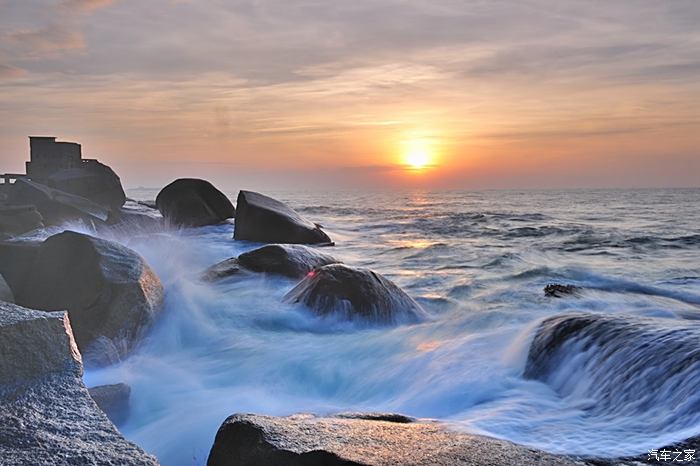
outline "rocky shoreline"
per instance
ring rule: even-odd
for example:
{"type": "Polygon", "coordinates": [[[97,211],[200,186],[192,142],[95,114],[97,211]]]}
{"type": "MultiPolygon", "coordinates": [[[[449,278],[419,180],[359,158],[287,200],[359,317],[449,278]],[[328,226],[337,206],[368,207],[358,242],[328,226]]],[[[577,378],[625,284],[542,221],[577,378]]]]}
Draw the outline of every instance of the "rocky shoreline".
{"type": "MultiPolygon", "coordinates": [[[[277,274],[300,280],[285,299],[302,304],[315,314],[339,313],[345,318],[363,320],[371,324],[396,325],[419,321],[427,316],[419,304],[391,281],[371,270],[353,267],[316,248],[334,243],[324,229],[276,199],[257,193],[241,190],[236,207],[219,190],[205,180],[176,180],[159,193],[152,215],[126,208],[119,179],[108,166],[90,173],[82,184],[79,172],[57,178],[73,193],[27,180],[18,180],[13,186],[4,187],[0,204],[0,274],[0,460],[3,465],[39,464],[92,465],[155,465],[158,461],[124,438],[114,426],[128,417],[129,386],[93,387],[89,393],[82,380],[83,358],[87,364],[106,365],[117,363],[133,352],[158,316],[166,290],[142,257],[119,243],[67,230],[40,242],[25,242],[21,235],[49,225],[59,225],[77,218],[93,226],[95,231],[182,228],[236,221],[235,240],[267,244],[202,271],[202,280],[213,282],[251,273],[277,274]],[[104,185],[117,196],[101,192],[99,176],[105,176],[104,185]],[[92,201],[75,193],[95,195],[92,201]]],[[[285,418],[236,413],[224,421],[214,441],[208,461],[209,466],[240,465],[558,465],[601,465],[646,463],[647,456],[619,459],[583,459],[554,455],[499,440],[450,430],[448,424],[408,418],[399,414],[355,413],[324,417],[298,415],[285,418]]],[[[654,331],[653,323],[640,327],[621,320],[579,315],[542,323],[532,344],[525,376],[548,382],[547,370],[557,362],[556,352],[567,340],[592,331],[640,333],[654,331]]],[[[580,291],[572,286],[556,285],[544,290],[547,296],[565,298],[580,291]]],[[[694,345],[691,334],[682,344],[694,345]]],[[[605,345],[605,334],[594,334],[605,345]]]]}

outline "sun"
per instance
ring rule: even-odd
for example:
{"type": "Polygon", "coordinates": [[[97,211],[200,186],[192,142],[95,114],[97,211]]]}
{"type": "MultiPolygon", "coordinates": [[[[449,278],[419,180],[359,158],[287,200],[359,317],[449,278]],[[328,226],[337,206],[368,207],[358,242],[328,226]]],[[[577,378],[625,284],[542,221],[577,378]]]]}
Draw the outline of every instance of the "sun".
{"type": "Polygon", "coordinates": [[[406,167],[412,170],[422,170],[431,165],[433,157],[433,151],[428,142],[421,140],[415,140],[411,141],[407,141],[404,145],[403,162],[406,167]]]}

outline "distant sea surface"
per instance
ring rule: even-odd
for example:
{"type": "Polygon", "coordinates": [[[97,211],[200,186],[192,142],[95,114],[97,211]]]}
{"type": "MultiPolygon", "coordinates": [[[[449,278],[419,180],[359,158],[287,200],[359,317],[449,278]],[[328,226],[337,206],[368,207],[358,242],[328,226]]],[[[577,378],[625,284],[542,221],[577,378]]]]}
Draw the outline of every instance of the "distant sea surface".
{"type": "MultiPolygon", "coordinates": [[[[652,319],[658,327],[678,325],[695,328],[700,311],[700,190],[628,190],[348,193],[270,192],[315,222],[321,223],[337,244],[325,250],[350,265],[368,267],[391,279],[422,304],[431,317],[424,323],[392,327],[370,326],[317,317],[302,307],[280,302],[294,281],[262,275],[207,284],[196,278],[205,267],[260,245],[232,240],[234,223],[209,227],[111,237],[140,252],[161,277],[167,292],[165,307],[154,328],[136,354],[117,366],[86,372],[87,385],[126,382],[132,387],[132,415],[122,431],[168,466],[204,464],[217,429],[229,414],[240,412],[286,415],[299,412],[381,411],[442,420],[458,429],[495,436],[553,452],[608,457],[636,453],[700,433],[700,400],[693,399],[679,408],[678,395],[700,396],[700,368],[680,379],[673,354],[668,359],[668,381],[660,385],[669,393],[652,393],[635,381],[614,386],[614,409],[595,409],[602,404],[594,387],[623,369],[624,363],[610,356],[593,371],[589,370],[598,350],[594,345],[570,346],[550,384],[522,377],[531,340],[542,319],[571,311],[652,319]],[[578,297],[546,298],[542,288],[550,282],[578,285],[588,290],[578,297]]],[[[157,191],[140,189],[127,193],[135,199],[154,199],[157,191]]]]}

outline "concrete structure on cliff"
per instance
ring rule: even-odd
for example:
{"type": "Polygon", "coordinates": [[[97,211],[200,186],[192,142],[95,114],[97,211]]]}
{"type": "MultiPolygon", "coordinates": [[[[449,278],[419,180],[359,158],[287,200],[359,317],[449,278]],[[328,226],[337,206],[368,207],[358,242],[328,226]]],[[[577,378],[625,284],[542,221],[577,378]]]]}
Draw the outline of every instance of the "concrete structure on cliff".
{"type": "Polygon", "coordinates": [[[81,144],[70,142],[56,141],[56,137],[42,137],[30,136],[30,161],[26,163],[26,175],[33,181],[45,184],[50,176],[60,170],[64,169],[79,168],[83,167],[87,168],[86,164],[96,163],[95,159],[82,159],[81,144]]]}
{"type": "Polygon", "coordinates": [[[60,170],[76,168],[89,168],[89,165],[97,163],[95,159],[82,159],[81,144],[72,142],[56,141],[56,137],[30,136],[30,161],[26,162],[26,175],[18,174],[3,174],[1,182],[10,183],[18,178],[28,178],[33,181],[46,184],[50,176],[60,170]]]}

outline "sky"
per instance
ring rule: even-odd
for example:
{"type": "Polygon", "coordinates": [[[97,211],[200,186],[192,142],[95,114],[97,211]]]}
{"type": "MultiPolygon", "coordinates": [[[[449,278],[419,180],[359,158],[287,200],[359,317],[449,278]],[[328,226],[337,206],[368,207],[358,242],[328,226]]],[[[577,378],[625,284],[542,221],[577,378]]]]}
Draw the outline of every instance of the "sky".
{"type": "Polygon", "coordinates": [[[210,0],[0,0],[0,172],[22,172],[30,135],[47,135],[82,143],[84,158],[97,158],[115,168],[126,187],[158,187],[178,177],[203,177],[226,189],[401,188],[454,189],[700,186],[700,1],[696,0],[210,0]]]}

